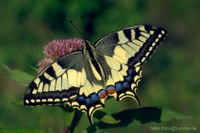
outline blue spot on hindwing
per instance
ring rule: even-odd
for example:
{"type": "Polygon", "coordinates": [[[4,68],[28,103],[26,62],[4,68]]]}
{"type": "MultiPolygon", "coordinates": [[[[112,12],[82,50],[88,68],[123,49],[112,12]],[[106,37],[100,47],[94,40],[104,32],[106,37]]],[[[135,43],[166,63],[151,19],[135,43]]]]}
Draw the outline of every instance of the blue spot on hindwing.
{"type": "Polygon", "coordinates": [[[134,69],[133,68],[129,68],[128,71],[128,75],[133,76],[134,74],[134,69]]]}
{"type": "Polygon", "coordinates": [[[131,83],[133,79],[131,76],[127,76],[125,79],[125,81],[128,81],[126,82],[131,83]]]}
{"type": "Polygon", "coordinates": [[[86,98],[85,101],[86,105],[90,105],[92,101],[90,98],[86,98]]]}
{"type": "Polygon", "coordinates": [[[79,95],[78,100],[81,104],[82,101],[83,103],[85,98],[83,96],[80,96],[79,95]]]}
{"type": "Polygon", "coordinates": [[[123,87],[124,88],[128,88],[129,87],[129,83],[125,81],[125,83],[124,81],[122,85],[123,87]]]}
{"type": "Polygon", "coordinates": [[[120,82],[116,83],[115,87],[116,85],[115,89],[116,87],[116,91],[118,91],[122,89],[122,85],[120,82]]]}
{"type": "Polygon", "coordinates": [[[92,94],[91,97],[91,99],[93,103],[99,101],[99,99],[97,95],[96,94],[92,94]]]}

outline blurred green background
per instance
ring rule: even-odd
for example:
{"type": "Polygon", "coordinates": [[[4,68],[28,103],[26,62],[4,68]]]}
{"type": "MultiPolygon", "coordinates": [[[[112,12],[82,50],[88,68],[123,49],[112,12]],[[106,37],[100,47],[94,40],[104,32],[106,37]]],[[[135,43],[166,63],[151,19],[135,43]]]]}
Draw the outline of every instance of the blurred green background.
{"type": "MultiPolygon", "coordinates": [[[[13,0],[9,1],[5,0],[0,0],[0,63],[6,65],[12,69],[19,69],[32,74],[36,74],[30,66],[36,67],[37,63],[43,56],[43,46],[53,39],[81,37],[70,23],[71,19],[83,32],[81,19],[81,15],[86,15],[85,23],[87,38],[92,42],[110,32],[129,26],[139,25],[147,23],[164,27],[168,32],[167,40],[159,47],[152,57],[143,67],[143,79],[139,86],[138,93],[143,106],[153,106],[170,109],[186,115],[193,116],[190,120],[173,120],[161,123],[136,124],[132,124],[126,128],[119,128],[100,130],[103,132],[109,132],[113,131],[122,132],[162,132],[160,131],[154,131],[149,127],[156,126],[180,126],[197,127],[196,131],[200,132],[199,126],[200,120],[200,102],[199,98],[200,90],[200,62],[199,60],[200,54],[199,50],[200,34],[199,26],[200,22],[200,1],[198,0],[135,0],[87,0],[83,1],[77,0],[33,0],[13,0]]],[[[48,132],[62,132],[64,124],[63,117],[63,112],[60,108],[44,107],[29,108],[21,106],[18,106],[13,103],[22,99],[26,88],[13,81],[7,79],[10,74],[2,67],[0,67],[0,128],[41,128],[48,132]]],[[[131,108],[138,107],[136,103],[130,100],[126,100],[119,103],[131,108]]],[[[88,125],[86,118],[82,125],[88,125]]],[[[118,101],[115,106],[118,106],[118,101]]]]}

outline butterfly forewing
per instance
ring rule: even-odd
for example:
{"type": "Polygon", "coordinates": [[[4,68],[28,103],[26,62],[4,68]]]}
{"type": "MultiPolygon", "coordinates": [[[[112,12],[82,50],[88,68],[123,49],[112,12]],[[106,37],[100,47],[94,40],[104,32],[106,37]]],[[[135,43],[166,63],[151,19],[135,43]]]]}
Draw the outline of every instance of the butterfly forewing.
{"type": "Polygon", "coordinates": [[[76,98],[79,93],[81,83],[76,81],[80,81],[80,76],[78,75],[81,75],[84,62],[84,56],[82,52],[75,52],[70,54],[69,54],[62,57],[58,59],[51,64],[44,70],[34,78],[34,79],[29,85],[24,97],[24,104],[27,105],[31,105],[50,104],[54,104],[59,103],[70,102],[71,100],[76,98]]]}

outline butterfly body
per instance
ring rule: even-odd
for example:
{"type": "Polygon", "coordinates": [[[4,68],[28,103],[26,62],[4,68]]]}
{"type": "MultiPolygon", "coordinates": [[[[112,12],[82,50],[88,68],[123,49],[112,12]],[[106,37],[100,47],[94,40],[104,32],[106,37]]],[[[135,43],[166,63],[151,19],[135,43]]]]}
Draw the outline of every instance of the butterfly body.
{"type": "Polygon", "coordinates": [[[114,97],[118,100],[121,100],[126,97],[130,97],[134,99],[140,104],[139,100],[136,94],[136,90],[141,79],[142,75],[141,65],[147,61],[159,44],[164,40],[167,34],[163,28],[146,25],[139,26],[126,28],[109,34],[100,39],[93,45],[85,39],[83,50],[81,50],[67,54],[57,59],[35,77],[29,85],[24,97],[24,104],[30,106],[46,104],[63,104],[67,103],[70,107],[76,108],[86,113],[91,123],[93,123],[92,120],[93,113],[97,110],[104,107],[104,102],[108,95],[114,97]]]}
{"type": "Polygon", "coordinates": [[[95,49],[96,48],[92,45],[91,45],[89,41],[85,40],[84,51],[84,55],[86,56],[86,60],[88,60],[90,64],[95,77],[102,85],[105,84],[105,79],[104,81],[105,77],[104,72],[102,67],[99,63],[97,59],[97,55],[95,49]]]}

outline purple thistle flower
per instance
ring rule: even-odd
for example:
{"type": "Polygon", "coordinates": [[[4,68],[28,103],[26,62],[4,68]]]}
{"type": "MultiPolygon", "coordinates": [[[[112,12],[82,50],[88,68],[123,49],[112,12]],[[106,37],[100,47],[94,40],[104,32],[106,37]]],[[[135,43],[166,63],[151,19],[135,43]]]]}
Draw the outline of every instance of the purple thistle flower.
{"type": "Polygon", "coordinates": [[[39,65],[38,72],[39,73],[40,72],[49,65],[52,61],[52,60],[48,58],[43,58],[45,59],[41,59],[38,64],[39,65]]]}
{"type": "Polygon", "coordinates": [[[44,52],[43,50],[44,55],[44,59],[43,59],[38,63],[39,67],[38,69],[38,73],[42,71],[45,68],[52,62],[56,59],[64,55],[78,50],[82,50],[84,42],[82,39],[76,38],[72,38],[74,39],[67,39],[53,40],[46,45],[44,47],[44,52]]]}

